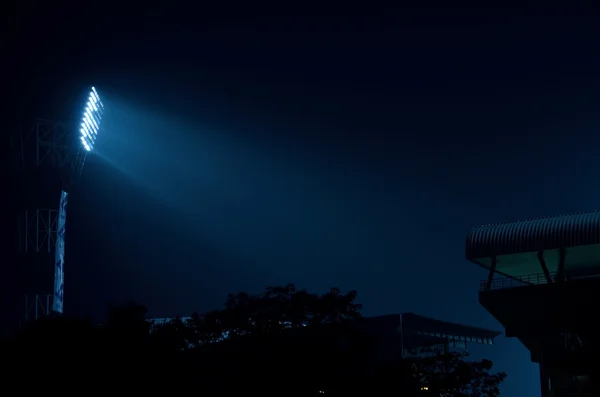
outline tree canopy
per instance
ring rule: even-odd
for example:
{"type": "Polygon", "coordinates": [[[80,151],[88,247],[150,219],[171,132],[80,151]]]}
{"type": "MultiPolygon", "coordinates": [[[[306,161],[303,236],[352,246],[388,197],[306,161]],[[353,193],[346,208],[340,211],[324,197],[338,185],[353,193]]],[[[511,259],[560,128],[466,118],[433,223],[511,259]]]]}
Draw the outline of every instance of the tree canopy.
{"type": "Polygon", "coordinates": [[[185,343],[181,340],[179,344],[197,347],[226,339],[230,340],[243,336],[253,336],[278,333],[284,330],[321,326],[341,325],[361,318],[360,311],[361,305],[356,303],[356,290],[344,294],[336,287],[324,294],[320,295],[297,289],[292,283],[285,286],[267,288],[262,295],[251,295],[243,292],[236,294],[229,294],[222,309],[212,311],[202,315],[195,313],[188,319],[177,318],[167,324],[153,324],[153,333],[162,337],[165,333],[172,333],[177,329],[177,335],[185,338],[185,343]]]}
{"type": "Polygon", "coordinates": [[[500,392],[499,387],[506,377],[504,372],[495,373],[491,372],[493,364],[490,360],[485,359],[478,361],[468,361],[468,353],[464,351],[458,352],[444,352],[440,350],[425,349],[414,353],[405,360],[410,372],[418,378],[421,385],[425,386],[431,394],[443,397],[492,397],[499,396],[500,392]]]}
{"type": "MultiPolygon", "coordinates": [[[[449,397],[494,397],[499,395],[499,386],[507,375],[491,372],[492,363],[488,360],[469,361],[464,353],[440,353],[414,354],[394,362],[377,362],[373,353],[378,341],[359,327],[362,318],[355,290],[346,293],[334,288],[323,294],[313,294],[290,285],[269,287],[259,295],[241,293],[228,295],[223,308],[203,314],[195,313],[188,318],[175,318],[166,322],[149,322],[146,318],[146,307],[134,303],[112,307],[105,325],[95,326],[83,319],[47,318],[26,328],[5,347],[2,357],[13,365],[59,357],[58,372],[67,368],[91,379],[99,377],[102,384],[128,384],[139,391],[150,390],[160,384],[186,392],[193,384],[199,395],[214,396],[256,392],[265,395],[310,395],[326,393],[330,395],[431,395],[449,397]]],[[[51,376],[66,376],[58,373],[51,376]]]]}

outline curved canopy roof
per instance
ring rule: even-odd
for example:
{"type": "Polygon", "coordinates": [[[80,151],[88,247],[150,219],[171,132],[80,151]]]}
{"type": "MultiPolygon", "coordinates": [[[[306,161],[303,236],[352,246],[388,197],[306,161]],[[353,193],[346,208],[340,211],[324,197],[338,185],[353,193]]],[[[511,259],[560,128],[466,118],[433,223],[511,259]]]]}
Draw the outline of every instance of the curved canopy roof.
{"type": "Polygon", "coordinates": [[[501,275],[520,279],[538,275],[545,271],[539,257],[540,251],[547,271],[551,273],[557,272],[563,262],[566,272],[572,277],[600,274],[600,212],[591,212],[587,213],[572,214],[514,222],[481,226],[473,228],[466,239],[466,258],[471,261],[490,270],[495,257],[496,263],[495,271],[501,275]]]}
{"type": "Polygon", "coordinates": [[[587,245],[600,244],[600,212],[590,212],[588,213],[572,214],[499,224],[485,225],[473,228],[467,237],[466,246],[466,253],[467,259],[472,259],[539,251],[587,245]]]}

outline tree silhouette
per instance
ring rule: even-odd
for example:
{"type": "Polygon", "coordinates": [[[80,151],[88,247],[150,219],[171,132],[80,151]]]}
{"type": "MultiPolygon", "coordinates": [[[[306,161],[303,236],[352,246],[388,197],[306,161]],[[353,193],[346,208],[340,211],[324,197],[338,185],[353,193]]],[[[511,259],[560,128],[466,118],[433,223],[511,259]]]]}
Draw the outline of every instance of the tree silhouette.
{"type": "Polygon", "coordinates": [[[195,338],[194,326],[193,328],[188,320],[184,320],[180,317],[177,317],[167,322],[157,324],[155,323],[150,325],[152,347],[160,351],[171,352],[183,351],[198,346],[192,344],[195,338]]]}
{"type": "Polygon", "coordinates": [[[157,387],[167,386],[171,392],[188,392],[191,385],[199,395],[213,396],[258,393],[264,396],[357,395],[399,396],[496,397],[505,374],[491,372],[492,364],[489,360],[469,361],[464,353],[446,353],[424,350],[393,362],[378,362],[376,351],[377,340],[357,324],[361,322],[360,305],[356,303],[356,292],[343,293],[335,288],[324,294],[313,294],[290,285],[267,288],[262,295],[242,293],[228,295],[224,308],[186,319],[177,318],[165,323],[151,323],[145,319],[146,308],[140,304],[112,305],[105,325],[93,326],[89,321],[64,317],[46,318],[26,327],[2,350],[7,385],[29,369],[32,362],[49,362],[45,377],[40,379],[48,390],[78,390],[73,382],[55,382],[56,379],[73,379],[106,388],[115,387],[126,388],[140,392],[154,392],[157,387]]]}
{"type": "Polygon", "coordinates": [[[485,359],[478,361],[468,361],[468,352],[447,352],[425,349],[409,357],[406,361],[412,371],[419,380],[421,385],[433,395],[445,397],[496,397],[500,395],[499,385],[507,378],[504,372],[491,373],[492,361],[485,359]]]}
{"type": "Polygon", "coordinates": [[[306,393],[327,387],[331,390],[352,371],[359,373],[358,367],[367,363],[365,358],[372,342],[364,335],[353,331],[352,322],[360,319],[360,305],[355,303],[356,292],[343,293],[335,288],[322,295],[313,294],[289,284],[281,287],[269,287],[261,295],[252,295],[245,293],[229,294],[222,309],[209,312],[203,315],[195,314],[187,322],[177,318],[166,324],[157,324],[153,327],[152,340],[170,339],[171,344],[155,342],[157,346],[171,350],[186,350],[194,355],[194,365],[202,366],[196,370],[206,375],[205,387],[210,384],[222,391],[249,391],[257,381],[262,385],[257,387],[263,395],[273,393],[278,395],[282,392],[277,388],[268,389],[269,379],[276,379],[281,383],[293,384],[296,391],[306,393]],[[235,383],[224,380],[223,376],[238,379],[235,383]]]}
{"type": "Polygon", "coordinates": [[[186,347],[192,348],[245,336],[271,334],[291,329],[340,324],[360,319],[361,304],[354,303],[357,295],[354,290],[344,294],[337,287],[322,295],[309,293],[305,290],[299,290],[292,284],[279,287],[269,287],[260,295],[251,295],[244,292],[228,295],[223,308],[201,315],[194,313],[190,319],[184,322],[175,318],[171,323],[155,324],[153,328],[157,336],[178,329],[179,338],[184,338],[186,347]]]}
{"type": "Polygon", "coordinates": [[[284,286],[269,287],[260,296],[246,293],[229,294],[223,308],[200,315],[196,313],[189,320],[175,319],[169,323],[156,325],[152,337],[161,348],[185,354],[193,363],[194,372],[205,374],[203,384],[206,390],[220,390],[223,394],[255,391],[265,395],[281,395],[281,390],[272,387],[274,378],[281,384],[287,384],[286,395],[312,395],[322,391],[330,395],[382,395],[465,397],[495,397],[499,395],[499,386],[506,377],[504,373],[491,373],[492,364],[490,360],[468,361],[466,353],[446,353],[424,349],[396,362],[376,363],[373,355],[376,339],[355,327],[361,320],[360,305],[356,303],[356,291],[345,293],[336,288],[320,295],[297,289],[292,283],[284,286]]]}

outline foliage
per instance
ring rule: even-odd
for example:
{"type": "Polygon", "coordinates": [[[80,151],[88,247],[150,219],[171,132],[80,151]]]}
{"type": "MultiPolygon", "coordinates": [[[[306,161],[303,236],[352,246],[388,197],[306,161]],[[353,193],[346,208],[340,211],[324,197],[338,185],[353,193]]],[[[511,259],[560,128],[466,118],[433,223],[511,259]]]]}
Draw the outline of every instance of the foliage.
{"type": "Polygon", "coordinates": [[[399,360],[391,362],[383,363],[376,367],[374,372],[361,381],[362,387],[363,395],[392,396],[398,396],[409,397],[413,396],[428,397],[422,388],[422,384],[415,375],[409,363],[405,360],[399,360]]]}
{"type": "Polygon", "coordinates": [[[420,382],[432,395],[444,397],[497,397],[500,393],[499,387],[506,377],[505,372],[491,373],[492,361],[485,359],[478,361],[467,361],[468,352],[419,351],[408,358],[407,363],[410,367],[411,372],[418,378],[420,382]]]}
{"type": "Polygon", "coordinates": [[[268,287],[262,295],[251,295],[243,292],[228,295],[223,309],[209,312],[203,315],[194,313],[190,319],[183,321],[179,318],[168,324],[155,324],[153,328],[158,339],[169,333],[177,336],[180,340],[173,344],[173,348],[192,348],[237,337],[277,333],[285,330],[309,327],[340,324],[359,319],[361,306],[355,302],[357,293],[353,291],[344,294],[337,288],[333,288],[327,293],[320,295],[309,293],[305,290],[298,290],[292,283],[282,287],[268,287]]]}
{"type": "MultiPolygon", "coordinates": [[[[319,385],[340,383],[335,380],[346,375],[354,363],[355,371],[365,360],[360,363],[356,361],[365,356],[369,342],[366,337],[351,332],[350,324],[360,318],[360,305],[355,302],[356,292],[343,293],[335,287],[323,295],[313,294],[289,284],[282,287],[269,287],[261,295],[252,295],[245,293],[229,294],[222,309],[209,312],[203,315],[195,314],[188,320],[177,319],[165,324],[153,324],[152,340],[155,347],[169,351],[185,351],[196,356],[194,363],[203,367],[197,369],[210,379],[204,384],[218,383],[221,390],[232,390],[242,384],[266,377],[297,384],[297,379],[305,379],[304,383],[295,385],[296,390],[310,389],[319,385]],[[224,374],[238,378],[239,384],[225,384],[218,379],[224,374]]],[[[262,390],[263,395],[268,391],[262,390]]]]}
{"type": "Polygon", "coordinates": [[[176,318],[168,322],[150,323],[145,319],[146,307],[134,303],[111,307],[107,322],[102,326],[94,326],[88,321],[63,317],[44,319],[24,329],[11,343],[4,347],[1,357],[9,362],[17,380],[31,362],[56,360],[45,384],[53,383],[53,379],[68,377],[107,387],[127,387],[138,392],[150,392],[160,386],[169,387],[170,392],[186,392],[191,382],[199,395],[216,396],[258,392],[262,395],[314,395],[321,391],[330,396],[343,395],[478,397],[495,397],[499,395],[498,387],[506,375],[502,373],[492,374],[490,360],[467,362],[465,354],[433,352],[415,354],[405,359],[374,366],[377,340],[356,326],[361,320],[360,305],[356,303],[356,291],[344,293],[335,288],[322,295],[309,293],[290,285],[267,288],[260,296],[241,293],[228,295],[224,307],[201,315],[196,313],[190,318],[176,318]]]}
{"type": "Polygon", "coordinates": [[[360,305],[355,303],[356,295],[355,290],[343,295],[338,288],[333,288],[327,293],[322,295],[312,294],[304,290],[297,290],[293,284],[289,284],[283,287],[270,287],[265,290],[264,294],[252,296],[245,293],[229,294],[225,304],[225,308],[219,313],[223,321],[223,325],[230,335],[243,335],[277,331],[282,329],[293,328],[310,325],[338,323],[345,320],[352,320],[360,317],[360,305]]]}
{"type": "Polygon", "coordinates": [[[152,347],[161,351],[182,351],[194,347],[191,343],[195,338],[196,333],[195,332],[191,322],[180,317],[177,317],[165,323],[155,323],[150,325],[152,347]]]}

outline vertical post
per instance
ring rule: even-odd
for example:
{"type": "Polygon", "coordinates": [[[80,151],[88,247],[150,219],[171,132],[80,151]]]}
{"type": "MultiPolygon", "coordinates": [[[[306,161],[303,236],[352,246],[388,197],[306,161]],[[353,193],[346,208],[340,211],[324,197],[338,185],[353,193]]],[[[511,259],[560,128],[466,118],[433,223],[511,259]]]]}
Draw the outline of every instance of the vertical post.
{"type": "Polygon", "coordinates": [[[29,317],[28,319],[29,312],[28,297],[29,296],[25,295],[25,323],[28,323],[29,317]]]}
{"type": "Polygon", "coordinates": [[[565,248],[560,247],[559,252],[559,259],[557,271],[556,276],[556,282],[564,282],[565,280],[565,265],[566,253],[565,248]]]}
{"type": "Polygon", "coordinates": [[[539,263],[542,268],[545,278],[547,283],[550,284],[552,283],[552,279],[551,277],[544,258],[544,251],[540,250],[537,255],[539,263]]]}
{"type": "Polygon", "coordinates": [[[541,396],[542,397],[550,397],[550,380],[549,378],[547,369],[544,363],[543,352],[542,354],[542,358],[539,365],[540,374],[541,396]]]}
{"type": "Polygon", "coordinates": [[[37,295],[36,294],[34,299],[35,307],[35,321],[37,321],[38,317],[39,296],[37,295]]]}
{"type": "Polygon", "coordinates": [[[21,165],[24,169],[25,167],[25,158],[24,151],[25,151],[24,147],[23,130],[23,126],[21,125],[19,125],[19,129],[20,149],[20,155],[21,165]]]}
{"type": "Polygon", "coordinates": [[[492,261],[488,278],[486,286],[486,291],[490,291],[492,286],[493,279],[495,272],[495,271],[497,264],[497,259],[495,255],[492,257],[492,261]]]}
{"type": "Polygon", "coordinates": [[[400,341],[401,353],[401,357],[403,360],[405,356],[404,347],[403,328],[403,318],[402,314],[399,315],[400,319],[400,341]]]}
{"type": "Polygon", "coordinates": [[[36,167],[39,166],[40,162],[40,141],[39,126],[39,122],[36,121],[35,127],[36,133],[36,167]]]}
{"type": "Polygon", "coordinates": [[[39,213],[39,209],[36,209],[36,244],[35,251],[36,253],[39,252],[39,246],[40,248],[39,241],[39,219],[40,215],[39,213]]]}
{"type": "Polygon", "coordinates": [[[24,252],[28,253],[28,225],[29,227],[28,220],[28,210],[25,210],[25,223],[24,227],[25,239],[25,245],[24,252]]]}
{"type": "Polygon", "coordinates": [[[47,230],[48,235],[47,240],[47,250],[49,254],[51,251],[51,245],[52,229],[52,225],[51,220],[52,212],[50,209],[48,212],[48,221],[47,226],[48,232],[47,230]]]}

